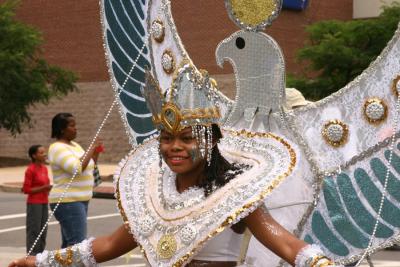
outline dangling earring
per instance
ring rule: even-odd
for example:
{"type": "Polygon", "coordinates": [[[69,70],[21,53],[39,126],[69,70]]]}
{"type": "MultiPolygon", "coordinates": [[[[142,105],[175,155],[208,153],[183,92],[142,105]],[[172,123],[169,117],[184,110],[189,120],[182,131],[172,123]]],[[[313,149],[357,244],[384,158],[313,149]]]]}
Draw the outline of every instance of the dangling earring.
{"type": "Polygon", "coordinates": [[[199,147],[202,158],[206,159],[206,126],[200,125],[198,126],[199,138],[199,147]]]}

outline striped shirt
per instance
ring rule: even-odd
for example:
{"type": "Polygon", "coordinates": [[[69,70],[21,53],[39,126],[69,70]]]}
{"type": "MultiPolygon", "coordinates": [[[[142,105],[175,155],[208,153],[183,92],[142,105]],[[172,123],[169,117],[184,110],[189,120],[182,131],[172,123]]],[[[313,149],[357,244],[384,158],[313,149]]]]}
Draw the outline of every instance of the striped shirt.
{"type": "Polygon", "coordinates": [[[61,201],[63,203],[81,201],[87,201],[92,198],[94,178],[93,177],[94,161],[91,159],[89,163],[83,172],[80,162],[80,158],[84,155],[85,152],[81,146],[75,142],[71,141],[72,145],[59,142],[56,142],[50,145],[48,156],[53,175],[53,186],[49,196],[49,203],[57,203],[74,174],[76,171],[76,176],[61,201]]]}

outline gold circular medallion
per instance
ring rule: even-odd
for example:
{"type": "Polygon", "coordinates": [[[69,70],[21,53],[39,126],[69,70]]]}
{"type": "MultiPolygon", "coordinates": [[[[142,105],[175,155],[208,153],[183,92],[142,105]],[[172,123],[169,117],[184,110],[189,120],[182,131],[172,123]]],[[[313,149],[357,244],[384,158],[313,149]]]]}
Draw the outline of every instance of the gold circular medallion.
{"type": "Polygon", "coordinates": [[[392,90],[393,94],[397,97],[399,96],[400,86],[400,82],[399,84],[400,79],[400,75],[399,75],[393,80],[392,85],[392,90]]]}
{"type": "Polygon", "coordinates": [[[331,120],[324,124],[322,131],[322,135],[326,142],[332,146],[335,147],[339,147],[343,145],[347,142],[348,138],[349,132],[348,126],[346,124],[339,120],[331,120]]]}
{"type": "Polygon", "coordinates": [[[165,234],[167,235],[163,235],[158,242],[157,247],[157,253],[160,257],[164,259],[168,259],[172,257],[175,253],[177,249],[177,244],[176,240],[174,236],[170,234],[165,234]]]}
{"type": "Polygon", "coordinates": [[[175,61],[173,53],[169,50],[165,50],[161,58],[161,64],[163,69],[167,74],[171,74],[175,69],[175,61]]]}
{"type": "Polygon", "coordinates": [[[378,124],[386,120],[388,112],[388,110],[387,106],[383,100],[378,98],[373,97],[375,98],[370,98],[365,101],[364,106],[363,114],[367,121],[372,124],[378,124]]]}
{"type": "Polygon", "coordinates": [[[165,35],[165,30],[164,23],[160,20],[158,19],[153,21],[151,27],[152,35],[155,41],[156,41],[159,43],[163,42],[165,35]]]}

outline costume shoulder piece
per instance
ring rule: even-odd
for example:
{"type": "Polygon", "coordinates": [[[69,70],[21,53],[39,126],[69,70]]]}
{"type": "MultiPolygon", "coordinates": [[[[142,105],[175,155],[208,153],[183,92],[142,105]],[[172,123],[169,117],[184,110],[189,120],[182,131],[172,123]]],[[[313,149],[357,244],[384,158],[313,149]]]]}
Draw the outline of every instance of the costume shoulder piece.
{"type": "Polygon", "coordinates": [[[180,194],[176,191],[175,178],[167,166],[159,167],[158,143],[156,139],[149,140],[132,152],[121,164],[121,168],[116,176],[116,195],[121,212],[132,233],[144,250],[147,258],[152,266],[184,266],[207,241],[254,210],[264,199],[275,188],[287,177],[293,175],[297,160],[295,147],[287,141],[277,136],[270,134],[256,134],[244,132],[226,132],[225,136],[219,145],[222,155],[231,162],[249,166],[237,176],[205,198],[203,189],[197,188],[192,188],[180,194]]]}

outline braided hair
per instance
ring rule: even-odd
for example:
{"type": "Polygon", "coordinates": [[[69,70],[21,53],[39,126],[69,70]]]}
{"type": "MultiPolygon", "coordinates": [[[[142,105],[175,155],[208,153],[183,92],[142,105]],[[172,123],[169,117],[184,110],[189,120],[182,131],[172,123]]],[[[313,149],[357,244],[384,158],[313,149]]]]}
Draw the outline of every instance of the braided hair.
{"type": "MultiPolygon", "coordinates": [[[[219,150],[217,144],[212,148],[211,159],[210,165],[206,164],[205,169],[205,178],[200,185],[203,189],[204,187],[205,196],[209,195],[217,189],[223,186],[238,175],[243,173],[243,169],[247,167],[247,166],[231,163],[222,156],[219,150]]],[[[212,140],[218,143],[222,136],[221,131],[217,124],[212,124],[212,140]]]]}

